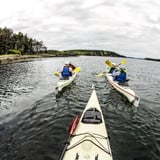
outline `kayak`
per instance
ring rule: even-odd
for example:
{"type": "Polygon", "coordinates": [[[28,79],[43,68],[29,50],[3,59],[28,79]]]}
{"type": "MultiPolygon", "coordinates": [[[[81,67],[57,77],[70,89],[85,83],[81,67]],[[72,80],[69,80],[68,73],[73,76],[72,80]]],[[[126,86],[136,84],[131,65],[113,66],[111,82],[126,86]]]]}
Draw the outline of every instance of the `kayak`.
{"type": "Polygon", "coordinates": [[[105,125],[105,123],[103,115],[94,87],[93,86],[93,90],[88,102],[84,110],[81,115],[82,116],[77,116],[73,121],[70,127],[69,132],[69,137],[67,142],[61,155],[60,160],[113,160],[110,145],[109,139],[105,125]]]}
{"type": "Polygon", "coordinates": [[[63,88],[69,85],[73,82],[76,77],[77,73],[74,73],[72,76],[68,77],[66,78],[68,79],[62,79],[61,77],[57,83],[55,90],[58,92],[62,91],[63,88]]]}
{"type": "Polygon", "coordinates": [[[131,103],[136,107],[138,107],[140,101],[140,97],[137,96],[133,90],[129,87],[128,82],[122,83],[117,82],[119,81],[114,81],[111,73],[106,73],[106,78],[111,85],[118,91],[126,97],[130,103],[131,103]]]}

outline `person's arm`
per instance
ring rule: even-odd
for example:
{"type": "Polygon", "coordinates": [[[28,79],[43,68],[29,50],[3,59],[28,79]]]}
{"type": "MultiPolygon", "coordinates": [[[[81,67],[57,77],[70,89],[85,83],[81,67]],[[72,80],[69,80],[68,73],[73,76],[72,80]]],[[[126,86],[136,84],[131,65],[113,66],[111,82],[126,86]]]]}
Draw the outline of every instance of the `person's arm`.
{"type": "Polygon", "coordinates": [[[121,71],[115,70],[114,70],[112,74],[113,77],[119,76],[120,72],[121,71]]]}
{"type": "Polygon", "coordinates": [[[70,64],[73,70],[76,68],[73,64],[70,64]]]}
{"type": "Polygon", "coordinates": [[[72,72],[73,71],[72,67],[69,67],[69,71],[72,72]]]}

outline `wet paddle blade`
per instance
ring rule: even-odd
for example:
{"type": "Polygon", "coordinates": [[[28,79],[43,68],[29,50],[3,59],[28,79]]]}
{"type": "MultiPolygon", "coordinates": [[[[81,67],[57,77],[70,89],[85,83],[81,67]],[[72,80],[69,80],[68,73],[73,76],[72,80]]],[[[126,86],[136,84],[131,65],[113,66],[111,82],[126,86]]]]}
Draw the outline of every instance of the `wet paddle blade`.
{"type": "Polygon", "coordinates": [[[74,70],[75,73],[76,71],[76,73],[81,71],[81,68],[80,67],[76,67],[74,70]]]}
{"type": "Polygon", "coordinates": [[[100,73],[96,76],[101,77],[103,76],[103,73],[100,73]]]}
{"type": "Polygon", "coordinates": [[[61,73],[57,71],[55,72],[54,73],[55,76],[59,76],[60,74],[61,73]]]}
{"type": "Polygon", "coordinates": [[[106,60],[105,62],[108,66],[112,67],[112,62],[110,60],[106,60]]]}
{"type": "Polygon", "coordinates": [[[121,62],[121,64],[126,64],[127,60],[125,59],[124,58],[121,62]]]}

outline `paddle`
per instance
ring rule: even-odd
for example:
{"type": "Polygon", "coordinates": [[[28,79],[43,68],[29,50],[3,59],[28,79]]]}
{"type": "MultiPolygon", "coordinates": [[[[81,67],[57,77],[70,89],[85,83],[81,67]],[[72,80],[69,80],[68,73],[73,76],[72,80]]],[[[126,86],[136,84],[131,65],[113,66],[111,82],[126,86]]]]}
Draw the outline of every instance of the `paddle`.
{"type": "Polygon", "coordinates": [[[66,151],[71,139],[78,124],[80,117],[81,116],[76,116],[72,122],[71,124],[68,133],[69,131],[69,136],[64,148],[62,153],[60,157],[60,160],[62,160],[64,156],[66,151]]]}
{"type": "MultiPolygon", "coordinates": [[[[105,62],[108,66],[112,67],[113,65],[111,61],[110,60],[106,60],[105,62]]],[[[120,62],[117,66],[121,65],[122,64],[126,64],[127,60],[125,59],[124,58],[121,62],[121,64],[120,62]]]]}
{"type": "MultiPolygon", "coordinates": [[[[80,67],[76,67],[73,71],[76,73],[81,71],[81,68],[80,67]]],[[[60,73],[60,71],[55,71],[54,74],[56,76],[60,76],[61,71],[60,73]]]]}
{"type": "Polygon", "coordinates": [[[125,59],[123,59],[120,64],[117,65],[126,64],[127,60],[125,59]]]}
{"type": "Polygon", "coordinates": [[[110,60],[106,60],[105,62],[108,66],[112,67],[112,62],[110,60]]]}
{"type": "Polygon", "coordinates": [[[96,76],[101,77],[103,76],[105,72],[101,73],[100,73],[96,76]]]}
{"type": "MultiPolygon", "coordinates": [[[[105,63],[110,67],[114,66],[113,65],[111,61],[110,60],[106,60],[105,63]]],[[[126,64],[127,60],[125,59],[124,59],[121,61],[122,62],[115,66],[117,67],[122,64],[126,64]]],[[[101,73],[100,73],[96,76],[101,77],[102,77],[105,72],[101,73]]]]}
{"type": "Polygon", "coordinates": [[[55,76],[59,76],[60,74],[60,72],[59,71],[55,71],[54,74],[55,76]]]}
{"type": "MultiPolygon", "coordinates": [[[[105,62],[108,66],[112,67],[113,66],[111,61],[110,60],[106,60],[105,62]]],[[[100,73],[96,76],[101,77],[102,77],[104,73],[105,72],[101,73],[100,73]]]]}
{"type": "Polygon", "coordinates": [[[75,73],[76,71],[76,73],[81,71],[81,68],[80,67],[76,67],[74,70],[75,73]]]}

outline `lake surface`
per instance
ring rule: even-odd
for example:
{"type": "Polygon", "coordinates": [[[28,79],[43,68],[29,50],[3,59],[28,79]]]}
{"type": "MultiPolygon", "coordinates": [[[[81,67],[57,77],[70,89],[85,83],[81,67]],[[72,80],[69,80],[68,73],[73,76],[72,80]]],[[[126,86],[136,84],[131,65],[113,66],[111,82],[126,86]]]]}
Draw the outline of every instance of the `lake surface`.
{"type": "Polygon", "coordinates": [[[126,69],[130,80],[129,85],[141,99],[139,107],[137,108],[129,104],[125,98],[115,90],[111,86],[103,77],[98,77],[95,75],[106,70],[105,61],[107,58],[118,64],[122,59],[120,58],[83,56],[81,57],[54,58],[49,58],[27,62],[4,65],[0,65],[0,160],[58,160],[63,149],[65,140],[67,139],[69,127],[74,117],[82,112],[88,100],[91,93],[91,85],[94,84],[96,88],[98,98],[103,111],[104,116],[108,133],[110,137],[110,142],[114,160],[160,160],[160,69],[160,63],[158,62],[127,58],[126,69]],[[69,60],[74,64],[81,67],[81,71],[76,78],[73,84],[64,89],[60,94],[56,95],[55,90],[56,83],[59,79],[53,73],[57,70],[61,70],[65,60],[69,60]]]}

